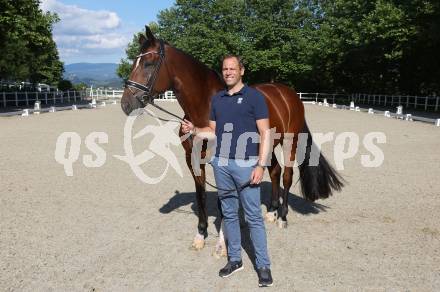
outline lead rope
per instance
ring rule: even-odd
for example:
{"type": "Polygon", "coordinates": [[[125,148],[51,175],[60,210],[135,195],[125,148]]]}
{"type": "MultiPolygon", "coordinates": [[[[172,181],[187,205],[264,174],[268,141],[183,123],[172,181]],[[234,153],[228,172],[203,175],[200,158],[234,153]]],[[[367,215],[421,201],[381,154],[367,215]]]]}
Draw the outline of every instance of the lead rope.
{"type": "MultiPolygon", "coordinates": [[[[218,190],[225,192],[227,194],[235,191],[240,192],[247,187],[251,185],[251,180],[248,180],[247,182],[235,189],[223,189],[218,187],[211,183],[205,178],[205,183],[210,186],[218,190]]],[[[152,106],[169,115],[176,118],[178,120],[169,120],[161,118],[158,118],[163,121],[174,122],[180,123],[180,122],[185,120],[175,114],[167,110],[162,107],[155,104],[151,101],[149,99],[147,103],[152,105],[152,106]]],[[[192,139],[192,135],[188,136],[192,139]]]]}

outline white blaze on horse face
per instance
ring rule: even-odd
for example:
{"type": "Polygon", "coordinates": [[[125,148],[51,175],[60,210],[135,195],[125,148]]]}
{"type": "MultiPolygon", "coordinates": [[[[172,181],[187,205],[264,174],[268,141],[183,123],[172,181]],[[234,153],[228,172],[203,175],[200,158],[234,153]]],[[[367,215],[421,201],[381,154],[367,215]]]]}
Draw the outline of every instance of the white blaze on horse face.
{"type": "Polygon", "coordinates": [[[352,132],[343,132],[336,137],[335,142],[334,153],[334,157],[335,163],[337,170],[344,170],[344,160],[351,158],[355,156],[358,150],[359,146],[359,137],[356,133],[352,132]],[[344,151],[347,138],[348,142],[347,151],[344,151]]]}
{"type": "Polygon", "coordinates": [[[333,141],[334,136],[334,132],[330,132],[325,134],[321,133],[315,133],[313,136],[314,143],[312,144],[310,156],[309,161],[309,166],[318,166],[319,164],[319,160],[321,153],[321,147],[324,143],[328,142],[333,141]]]}
{"type": "Polygon", "coordinates": [[[374,156],[372,160],[370,155],[361,155],[361,164],[365,167],[377,167],[381,166],[384,160],[384,153],[379,147],[374,144],[373,140],[378,141],[376,142],[382,144],[386,143],[386,137],[385,133],[381,132],[371,132],[366,135],[363,140],[363,144],[366,149],[374,156]]]}
{"type": "Polygon", "coordinates": [[[89,154],[83,156],[83,162],[86,167],[92,168],[96,168],[100,167],[104,165],[106,161],[106,154],[105,150],[100,147],[97,143],[102,144],[108,144],[108,135],[103,132],[92,132],[86,137],[85,142],[86,146],[90,151],[96,155],[96,159],[93,161],[93,156],[89,154]]]}
{"type": "Polygon", "coordinates": [[[63,132],[58,138],[56,143],[55,156],[56,161],[64,166],[64,169],[67,176],[73,176],[73,163],[77,161],[79,157],[80,150],[81,144],[81,137],[77,133],[73,132],[63,132]],[[70,147],[69,152],[67,157],[65,157],[67,146],[69,139],[70,141],[70,147]]]}
{"type": "Polygon", "coordinates": [[[141,59],[141,57],[138,57],[136,62],[135,71],[138,67],[141,59]]]}

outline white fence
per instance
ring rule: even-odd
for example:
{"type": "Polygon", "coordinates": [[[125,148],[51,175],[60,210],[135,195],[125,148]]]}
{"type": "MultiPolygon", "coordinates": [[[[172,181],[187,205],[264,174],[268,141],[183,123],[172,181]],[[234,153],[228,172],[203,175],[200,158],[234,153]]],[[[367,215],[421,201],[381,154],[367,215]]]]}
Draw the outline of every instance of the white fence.
{"type": "Polygon", "coordinates": [[[39,100],[46,105],[52,104],[53,105],[59,103],[68,103],[81,101],[87,99],[86,91],[59,91],[55,92],[0,92],[0,103],[4,108],[8,107],[29,106],[33,106],[34,102],[39,100]]]}
{"type": "Polygon", "coordinates": [[[308,101],[323,102],[324,98],[330,103],[348,104],[352,101],[358,104],[382,106],[384,107],[391,106],[404,106],[407,110],[408,108],[423,110],[438,111],[440,106],[440,97],[436,96],[420,97],[422,96],[410,96],[390,95],[368,94],[361,94],[359,93],[347,95],[349,94],[323,93],[304,93],[300,92],[299,95],[301,100],[308,101]]]}
{"type": "MultiPolygon", "coordinates": [[[[308,101],[323,102],[325,98],[329,103],[348,104],[353,101],[357,104],[384,106],[403,106],[407,109],[411,108],[422,110],[439,111],[440,105],[440,97],[434,97],[407,96],[389,95],[355,94],[319,93],[309,93],[299,92],[300,99],[306,102],[308,101]]],[[[98,100],[121,99],[124,90],[91,89],[87,89],[83,91],[33,92],[0,92],[0,104],[4,107],[32,106],[35,101],[39,100],[46,105],[61,103],[68,103],[94,99],[98,100]]],[[[171,91],[167,91],[163,94],[159,95],[159,99],[176,99],[175,94],[171,91]]]]}
{"type": "MultiPolygon", "coordinates": [[[[97,89],[87,89],[88,94],[91,98],[95,98],[96,100],[105,99],[117,99],[122,97],[124,91],[122,90],[117,90],[97,89]]],[[[173,91],[167,91],[164,93],[159,95],[159,99],[176,99],[176,97],[173,91]]]]}

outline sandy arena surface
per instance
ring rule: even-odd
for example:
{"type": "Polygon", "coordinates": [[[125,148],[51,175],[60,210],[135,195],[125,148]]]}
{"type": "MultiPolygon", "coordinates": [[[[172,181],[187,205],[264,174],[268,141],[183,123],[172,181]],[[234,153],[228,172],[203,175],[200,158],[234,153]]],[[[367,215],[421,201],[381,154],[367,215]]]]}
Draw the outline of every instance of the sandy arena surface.
{"type": "MultiPolygon", "coordinates": [[[[151,185],[141,182],[126,163],[112,156],[124,154],[123,131],[126,119],[118,104],[99,109],[59,112],[37,116],[0,118],[0,291],[257,291],[257,276],[250,259],[248,237],[245,229],[243,258],[245,269],[227,279],[218,278],[218,271],[226,262],[226,258],[216,259],[211,254],[217,241],[215,191],[208,187],[209,236],[203,250],[195,251],[190,248],[197,224],[194,188],[192,180],[184,162],[183,149],[179,146],[170,146],[182,167],[183,178],[171,167],[162,183],[151,185]],[[58,136],[64,132],[77,132],[82,140],[79,158],[73,165],[73,177],[66,176],[62,165],[56,162],[54,156],[58,136]],[[107,155],[105,164],[98,168],[87,168],[83,162],[83,156],[92,154],[84,140],[92,131],[108,133],[108,143],[101,145],[107,155]]],[[[440,291],[440,128],[428,124],[404,121],[350,111],[306,105],[307,119],[312,132],[335,132],[335,136],[346,131],[357,132],[361,145],[357,154],[344,162],[345,169],[340,172],[349,183],[342,191],[329,199],[310,204],[304,201],[299,194],[299,184],[290,190],[288,229],[279,229],[276,224],[267,224],[268,242],[274,280],[273,291],[440,291]],[[377,168],[364,168],[361,163],[361,154],[368,154],[361,141],[367,132],[385,132],[387,144],[379,144],[385,158],[383,165],[377,168]]],[[[163,158],[157,156],[143,164],[142,168],[150,177],[160,175],[167,165],[163,158]]],[[[135,155],[146,149],[152,136],[147,135],[134,142],[135,155]]],[[[135,130],[157,123],[151,117],[144,116],[136,120],[135,130]]],[[[269,200],[270,181],[267,175],[262,189],[263,204],[269,200]]],[[[326,143],[322,149],[333,165],[333,143],[326,143]]],[[[176,103],[167,103],[166,107],[177,114],[182,112],[176,103]]],[[[208,179],[214,181],[209,165],[208,179]]]]}

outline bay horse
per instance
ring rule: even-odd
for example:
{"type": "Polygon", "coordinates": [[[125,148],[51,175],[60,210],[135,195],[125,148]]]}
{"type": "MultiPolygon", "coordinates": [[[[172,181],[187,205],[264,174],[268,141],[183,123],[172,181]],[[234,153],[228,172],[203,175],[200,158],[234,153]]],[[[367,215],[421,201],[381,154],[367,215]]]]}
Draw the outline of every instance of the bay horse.
{"type": "MultiPolygon", "coordinates": [[[[209,122],[210,102],[213,95],[226,87],[218,73],[184,52],[155,37],[147,25],[146,34],[139,37],[140,53],[134,61],[129,78],[126,82],[124,91],[121,101],[121,108],[127,115],[136,109],[145,107],[149,103],[159,94],[168,90],[173,90],[179,104],[184,112],[184,118],[190,121],[198,128],[208,127],[209,122]]],[[[300,134],[307,134],[304,157],[303,161],[299,166],[302,195],[308,200],[313,201],[331,196],[333,190],[340,191],[343,186],[343,180],[337,172],[332,168],[319,150],[314,146],[311,134],[305,121],[304,108],[303,104],[294,90],[283,84],[271,83],[252,85],[264,95],[268,107],[270,127],[275,129],[280,134],[274,142],[273,147],[288,142],[291,146],[288,153],[283,156],[294,162],[300,134]],[[313,165],[309,162],[314,150],[318,155],[317,164],[313,165]]],[[[293,165],[284,165],[283,180],[282,203],[280,203],[280,184],[282,168],[273,151],[268,169],[272,185],[271,201],[265,218],[269,221],[275,221],[276,217],[280,227],[287,227],[288,201],[288,194],[292,185],[293,165]]],[[[195,184],[198,213],[198,230],[193,242],[193,248],[198,249],[204,248],[204,241],[207,236],[207,217],[205,183],[205,164],[200,164],[200,172],[196,175],[193,170],[191,156],[193,144],[191,139],[187,139],[182,142],[186,157],[186,162],[192,174],[195,184]]],[[[181,127],[178,135],[183,136],[181,127]]],[[[202,150],[202,156],[206,154],[202,150]]]]}

